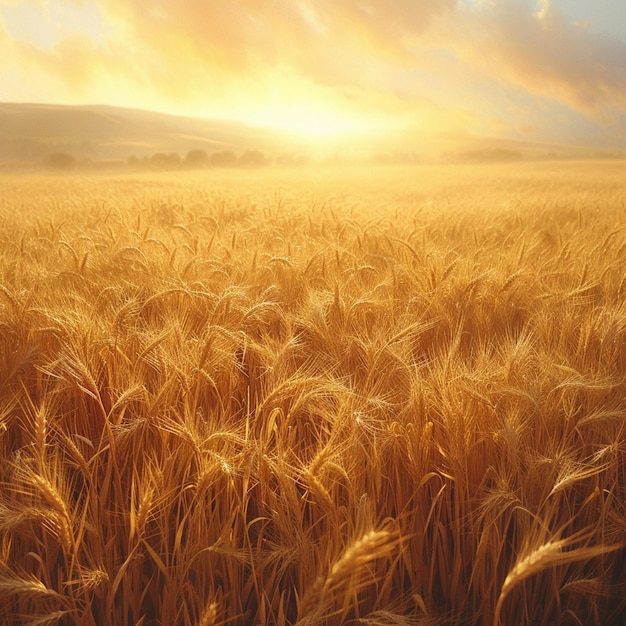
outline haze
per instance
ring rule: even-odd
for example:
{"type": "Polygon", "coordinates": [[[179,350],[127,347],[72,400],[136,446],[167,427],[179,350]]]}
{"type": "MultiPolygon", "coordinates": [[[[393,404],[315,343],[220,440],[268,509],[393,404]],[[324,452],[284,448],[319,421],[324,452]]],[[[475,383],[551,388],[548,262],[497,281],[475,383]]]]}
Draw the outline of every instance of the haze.
{"type": "Polygon", "coordinates": [[[107,104],[215,119],[226,119],[286,130],[320,139],[344,133],[400,133],[405,137],[476,136],[535,142],[557,142],[622,150],[626,145],[626,6],[613,0],[540,0],[413,0],[275,1],[153,0],[1,0],[0,9],[1,101],[67,104],[107,104]]]}

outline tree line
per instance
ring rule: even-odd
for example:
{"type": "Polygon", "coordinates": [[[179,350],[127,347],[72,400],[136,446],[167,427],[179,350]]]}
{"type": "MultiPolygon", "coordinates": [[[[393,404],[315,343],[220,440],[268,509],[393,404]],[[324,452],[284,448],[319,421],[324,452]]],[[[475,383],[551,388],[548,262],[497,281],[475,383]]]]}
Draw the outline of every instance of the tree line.
{"type": "Polygon", "coordinates": [[[201,149],[192,149],[182,156],[177,152],[160,152],[140,157],[133,155],[124,160],[81,161],[71,154],[64,152],[56,152],[48,155],[45,162],[48,167],[59,170],[69,170],[85,166],[159,170],[221,168],[257,168],[266,167],[274,164],[281,165],[304,165],[309,161],[303,156],[284,155],[274,159],[259,150],[248,150],[241,153],[237,153],[231,150],[227,150],[211,153],[201,149]]]}

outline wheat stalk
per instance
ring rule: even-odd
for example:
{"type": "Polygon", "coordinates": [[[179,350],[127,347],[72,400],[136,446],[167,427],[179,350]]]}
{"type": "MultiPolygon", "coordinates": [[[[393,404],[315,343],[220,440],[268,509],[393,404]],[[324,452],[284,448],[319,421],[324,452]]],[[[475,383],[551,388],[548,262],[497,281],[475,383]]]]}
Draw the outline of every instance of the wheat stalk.
{"type": "Polygon", "coordinates": [[[506,598],[512,590],[524,580],[550,567],[564,565],[578,561],[587,560],[600,556],[609,554],[624,547],[626,542],[605,546],[605,545],[582,547],[564,551],[563,549],[571,543],[571,539],[562,539],[546,542],[535,549],[522,558],[521,557],[507,575],[502,585],[496,606],[493,626],[499,626],[502,606],[506,598]]]}
{"type": "Polygon", "coordinates": [[[322,616],[332,599],[332,593],[349,578],[358,574],[364,566],[372,561],[387,555],[392,550],[397,538],[395,534],[386,530],[371,530],[360,537],[347,547],[342,554],[334,563],[326,575],[320,575],[304,596],[298,611],[298,625],[303,626],[307,624],[312,624],[322,616]]]}

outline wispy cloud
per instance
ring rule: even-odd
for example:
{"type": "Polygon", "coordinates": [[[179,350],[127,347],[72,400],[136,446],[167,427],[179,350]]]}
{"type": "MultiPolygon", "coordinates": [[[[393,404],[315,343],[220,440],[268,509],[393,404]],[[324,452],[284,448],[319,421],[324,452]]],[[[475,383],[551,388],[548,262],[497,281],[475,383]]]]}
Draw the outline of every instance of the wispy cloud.
{"type": "Polygon", "coordinates": [[[456,20],[450,31],[449,44],[465,63],[500,81],[525,89],[541,97],[553,99],[590,115],[599,116],[612,109],[626,110],[626,42],[600,34],[584,24],[569,22],[546,0],[535,5],[519,0],[484,3],[477,9],[463,11],[463,19],[456,20]]]}

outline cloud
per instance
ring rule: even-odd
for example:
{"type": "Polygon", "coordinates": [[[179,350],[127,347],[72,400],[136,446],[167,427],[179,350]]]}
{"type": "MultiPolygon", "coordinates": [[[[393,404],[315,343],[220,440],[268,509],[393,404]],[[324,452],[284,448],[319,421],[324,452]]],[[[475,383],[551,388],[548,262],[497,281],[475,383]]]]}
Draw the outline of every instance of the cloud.
{"type": "MultiPolygon", "coordinates": [[[[421,62],[415,51],[416,40],[436,18],[454,10],[455,0],[397,0],[392,6],[382,0],[246,0],[231,2],[213,0],[153,0],[149,5],[139,0],[99,0],[99,10],[111,27],[107,46],[101,46],[102,57],[99,61],[90,54],[76,56],[91,67],[106,66],[106,74],[112,74],[112,57],[124,57],[118,68],[118,74],[136,82],[139,90],[157,97],[157,108],[174,104],[185,112],[193,111],[193,103],[206,103],[200,112],[212,116],[221,108],[234,116],[257,103],[260,109],[279,108],[288,103],[293,107],[331,103],[337,110],[349,109],[348,92],[361,113],[394,115],[408,103],[399,101],[412,91],[405,73],[421,62]]],[[[67,74],[60,63],[57,72],[68,81],[80,75],[78,68],[67,74]]],[[[82,76],[89,78],[88,68],[82,76]]]]}
{"type": "Polygon", "coordinates": [[[382,0],[245,0],[226,2],[222,0],[188,0],[181,2],[154,0],[147,6],[142,0],[101,0],[101,8],[129,26],[131,37],[166,62],[175,62],[177,53],[216,69],[243,74],[260,67],[287,67],[319,83],[328,85],[351,84],[367,81],[369,64],[389,65],[413,63],[414,59],[408,45],[419,33],[423,32],[434,17],[454,8],[456,0],[396,0],[392,5],[382,0]]]}
{"type": "MultiPolygon", "coordinates": [[[[11,90],[16,87],[15,76],[22,72],[31,84],[42,83],[56,101],[96,101],[220,117],[237,117],[258,121],[310,115],[317,108],[320,114],[336,111],[346,119],[360,116],[401,122],[435,130],[450,127],[486,132],[503,128],[547,128],[552,110],[577,118],[581,112],[596,123],[615,124],[626,111],[626,42],[600,34],[591,26],[571,23],[548,0],[341,0],[114,0],[24,0],[24,5],[41,12],[40,29],[49,29],[55,38],[41,36],[39,43],[7,21],[0,37],[0,48],[11,61],[11,90]]],[[[21,10],[17,3],[4,3],[0,16],[21,10]]],[[[3,98],[11,99],[5,86],[3,98]]]]}
{"type": "Polygon", "coordinates": [[[502,82],[531,92],[540,97],[554,99],[588,115],[599,117],[614,108],[626,111],[626,42],[602,35],[585,26],[569,22],[546,0],[539,3],[538,9],[521,0],[508,0],[481,4],[478,8],[463,11],[462,19],[457,20],[448,35],[450,44],[463,62],[502,82]]]}
{"type": "Polygon", "coordinates": [[[451,0],[347,0],[240,0],[234,3],[221,0],[154,0],[147,5],[143,0],[99,0],[102,13],[124,25],[126,41],[143,60],[144,78],[167,95],[173,83],[183,92],[185,82],[208,80],[229,87],[262,91],[267,75],[281,72],[324,87],[378,89],[401,98],[425,91],[434,98],[429,83],[416,81],[415,69],[438,64],[432,49],[451,50],[468,73],[496,80],[515,90],[528,91],[541,98],[550,98],[598,118],[614,109],[626,110],[626,42],[598,34],[591,28],[569,22],[548,1],[498,0],[466,4],[451,0]]]}

